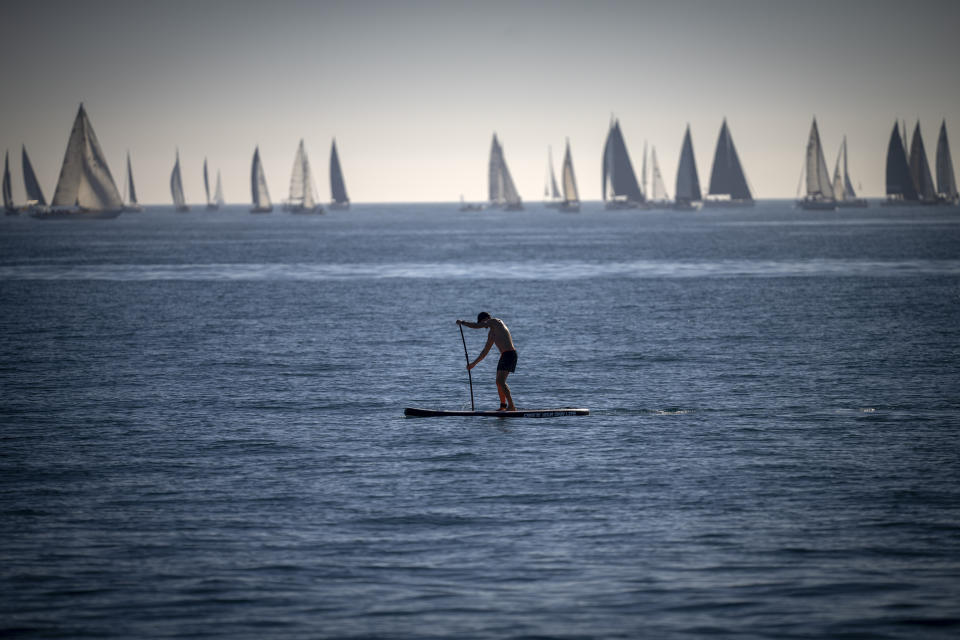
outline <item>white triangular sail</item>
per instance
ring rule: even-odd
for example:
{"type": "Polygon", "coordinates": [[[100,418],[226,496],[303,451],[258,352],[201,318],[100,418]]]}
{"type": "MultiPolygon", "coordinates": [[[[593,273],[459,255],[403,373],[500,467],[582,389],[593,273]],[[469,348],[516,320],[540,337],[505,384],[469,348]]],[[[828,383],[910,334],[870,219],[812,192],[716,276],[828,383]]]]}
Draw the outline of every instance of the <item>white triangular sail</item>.
{"type": "Polygon", "coordinates": [[[214,197],[214,201],[217,206],[223,206],[225,203],[222,186],[220,171],[218,170],[214,197]]]}
{"type": "Polygon", "coordinates": [[[179,211],[183,211],[187,210],[183,188],[181,170],[179,160],[179,154],[177,150],[175,164],[171,173],[170,182],[171,195],[176,209],[179,211]]]}
{"type": "Polygon", "coordinates": [[[570,148],[569,140],[566,141],[566,149],[562,169],[562,175],[561,179],[563,191],[563,198],[564,202],[570,204],[579,203],[579,197],[570,148]]]}
{"type": "Polygon", "coordinates": [[[292,207],[308,209],[313,209],[316,204],[315,188],[308,158],[304,146],[302,138],[296,152],[291,177],[288,205],[292,207]]]}
{"type": "Polygon", "coordinates": [[[263,211],[268,211],[272,210],[272,205],[270,199],[264,172],[259,155],[259,149],[257,146],[253,157],[251,173],[251,185],[254,210],[263,211]]]}
{"type": "Polygon", "coordinates": [[[92,211],[118,211],[122,209],[122,199],[110,172],[104,155],[82,104],[81,103],[72,128],[52,203],[53,207],[77,207],[92,211]]]}
{"type": "Polygon", "coordinates": [[[834,190],[824,157],[817,124],[814,117],[809,136],[805,155],[806,193],[808,198],[822,200],[834,200],[834,190]]]}
{"type": "Polygon", "coordinates": [[[545,186],[545,197],[555,201],[561,199],[560,189],[559,189],[555,175],[552,159],[552,149],[548,148],[548,159],[547,180],[545,186]]]}
{"type": "Polygon", "coordinates": [[[833,176],[833,188],[835,199],[840,202],[843,202],[857,199],[857,196],[850,180],[848,170],[847,147],[846,136],[844,136],[838,155],[833,176]]]}
{"type": "Polygon", "coordinates": [[[489,165],[489,196],[491,205],[511,209],[517,209],[522,207],[521,199],[517,191],[504,158],[502,148],[495,133],[492,141],[489,165]]]}
{"type": "Polygon", "coordinates": [[[657,159],[655,147],[651,147],[652,186],[651,198],[656,201],[663,201],[669,198],[662,176],[657,159]]]}

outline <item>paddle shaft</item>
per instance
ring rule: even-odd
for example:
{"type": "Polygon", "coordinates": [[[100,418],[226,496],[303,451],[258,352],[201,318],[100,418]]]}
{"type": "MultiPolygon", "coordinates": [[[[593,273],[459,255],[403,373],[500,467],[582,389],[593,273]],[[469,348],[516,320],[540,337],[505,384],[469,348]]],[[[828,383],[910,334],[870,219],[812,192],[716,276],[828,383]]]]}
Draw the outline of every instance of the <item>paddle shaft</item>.
{"type": "MultiPolygon", "coordinates": [[[[475,411],[474,396],[472,386],[472,376],[471,371],[468,367],[468,376],[470,386],[471,404],[471,410],[475,411]]],[[[457,325],[459,326],[464,349],[465,357],[468,366],[470,363],[464,336],[462,325],[457,325]]]]}

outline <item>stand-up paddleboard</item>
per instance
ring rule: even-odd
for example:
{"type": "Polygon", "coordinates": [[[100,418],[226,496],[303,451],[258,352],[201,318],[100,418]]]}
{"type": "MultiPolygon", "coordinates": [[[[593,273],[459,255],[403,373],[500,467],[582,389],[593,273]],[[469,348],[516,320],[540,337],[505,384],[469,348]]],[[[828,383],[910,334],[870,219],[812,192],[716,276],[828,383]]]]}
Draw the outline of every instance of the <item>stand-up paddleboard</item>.
{"type": "Polygon", "coordinates": [[[568,407],[549,409],[520,409],[513,411],[500,411],[490,410],[486,411],[466,410],[441,410],[407,407],[404,411],[404,415],[408,417],[454,417],[477,416],[507,418],[548,418],[566,416],[574,416],[589,415],[589,410],[585,408],[578,408],[568,407]]]}

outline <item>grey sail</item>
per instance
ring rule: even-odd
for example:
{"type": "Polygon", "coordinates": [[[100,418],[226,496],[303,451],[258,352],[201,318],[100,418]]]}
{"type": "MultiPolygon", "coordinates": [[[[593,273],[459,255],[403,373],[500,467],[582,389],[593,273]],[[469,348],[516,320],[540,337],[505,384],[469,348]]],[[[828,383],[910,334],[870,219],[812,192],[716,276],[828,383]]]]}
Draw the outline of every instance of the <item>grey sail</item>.
{"type": "Polygon", "coordinates": [[[179,154],[177,151],[176,156],[175,164],[171,173],[170,180],[170,186],[172,198],[175,208],[179,212],[184,212],[190,209],[186,204],[184,195],[180,165],[179,160],[179,154]]]}
{"type": "Polygon", "coordinates": [[[844,136],[837,159],[832,182],[835,199],[840,202],[855,200],[857,196],[850,180],[848,171],[847,148],[846,136],[844,136]]]}
{"type": "Polygon", "coordinates": [[[639,204],[645,202],[645,197],[638,184],[619,124],[619,120],[614,120],[611,124],[605,144],[604,151],[602,177],[602,196],[604,201],[619,201],[625,203],[639,204]]]}
{"type": "Polygon", "coordinates": [[[259,154],[259,149],[257,146],[253,158],[251,172],[251,184],[253,207],[250,212],[259,213],[266,213],[272,211],[272,206],[259,154]]]}
{"type": "Polygon", "coordinates": [[[75,208],[92,212],[120,212],[122,208],[122,200],[109,169],[104,155],[82,104],[81,103],[72,128],[59,177],[52,202],[53,207],[75,208]]]}
{"type": "Polygon", "coordinates": [[[28,205],[37,205],[44,206],[47,204],[24,145],[22,148],[22,164],[23,174],[28,205]]]}
{"type": "Polygon", "coordinates": [[[806,195],[808,199],[826,201],[834,200],[834,193],[833,184],[825,160],[816,120],[814,117],[811,127],[806,148],[805,161],[806,183],[806,195]]]}
{"type": "Polygon", "coordinates": [[[553,200],[559,200],[561,197],[560,191],[556,179],[552,159],[552,150],[548,149],[548,179],[547,184],[545,187],[545,196],[553,200]]]}
{"type": "Polygon", "coordinates": [[[132,172],[132,167],[129,152],[127,154],[127,177],[128,199],[129,205],[137,205],[138,203],[132,172]]]}
{"type": "Polygon", "coordinates": [[[9,167],[9,152],[6,152],[5,157],[5,164],[2,187],[4,207],[6,212],[11,213],[16,211],[13,201],[11,179],[9,167]]]}
{"type": "Polygon", "coordinates": [[[338,155],[335,138],[331,145],[330,166],[330,182],[332,198],[333,203],[342,207],[348,206],[350,201],[345,186],[344,179],[338,155]]]}
{"type": "Polygon", "coordinates": [[[488,172],[489,176],[489,196],[491,206],[499,207],[509,210],[515,210],[522,209],[522,202],[505,161],[502,148],[495,133],[492,141],[488,172]]]}
{"type": "Polygon", "coordinates": [[[566,144],[566,149],[563,162],[561,179],[563,191],[563,199],[565,203],[571,204],[575,203],[579,204],[579,196],[572,160],[569,142],[569,139],[566,144]]]}
{"type": "Polygon", "coordinates": [[[939,133],[936,154],[936,167],[937,189],[938,195],[942,198],[949,201],[955,201],[958,197],[958,192],[956,184],[954,169],[951,156],[945,123],[945,119],[942,123],[939,133]]]}
{"type": "Polygon", "coordinates": [[[218,169],[214,198],[215,205],[219,207],[224,205],[225,203],[222,186],[220,171],[218,169]]]}
{"type": "Polygon", "coordinates": [[[203,177],[205,193],[206,203],[208,208],[212,205],[209,182],[208,173],[207,159],[205,157],[203,167],[203,177]]]}
{"type": "Polygon", "coordinates": [[[689,203],[702,200],[702,196],[695,159],[689,125],[688,124],[683,140],[676,182],[676,202],[681,203],[689,203]]]}
{"type": "Polygon", "coordinates": [[[669,198],[662,176],[657,159],[655,147],[651,147],[652,186],[651,193],[651,199],[660,202],[668,200],[669,198]]]}
{"type": "Polygon", "coordinates": [[[912,178],[902,138],[899,130],[898,123],[894,122],[893,127],[888,145],[885,176],[886,192],[889,199],[894,200],[917,201],[918,197],[916,187],[912,178]]]}
{"type": "Polygon", "coordinates": [[[725,118],[719,134],[714,157],[708,194],[720,196],[727,195],[733,200],[752,202],[753,199],[725,118]]]}
{"type": "Polygon", "coordinates": [[[918,122],[915,127],[910,149],[910,173],[917,190],[917,195],[922,202],[932,202],[936,200],[936,190],[930,170],[918,122]]]}

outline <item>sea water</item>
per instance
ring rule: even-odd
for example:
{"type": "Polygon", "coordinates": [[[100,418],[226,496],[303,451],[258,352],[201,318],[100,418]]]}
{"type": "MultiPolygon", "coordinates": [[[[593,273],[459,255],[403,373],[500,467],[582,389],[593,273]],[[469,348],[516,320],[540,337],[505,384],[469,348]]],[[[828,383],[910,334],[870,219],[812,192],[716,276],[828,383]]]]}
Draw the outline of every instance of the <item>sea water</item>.
{"type": "MultiPolygon", "coordinates": [[[[744,638],[956,638],[960,619],[960,209],[930,208],[800,212],[784,201],[742,210],[608,212],[589,202],[580,214],[563,214],[532,204],[523,212],[459,213],[454,205],[368,205],[320,216],[250,215],[241,207],[177,214],[161,206],[108,221],[0,221],[0,635],[32,638],[697,638],[714,635],[744,638]],[[469,408],[470,384],[457,320],[485,310],[507,322],[520,354],[509,383],[520,407],[587,406],[591,416],[530,420],[403,418],[403,407],[469,408]]],[[[496,408],[495,353],[471,372],[477,408],[496,408]]],[[[464,330],[471,359],[484,347],[485,331],[464,330]]]]}

